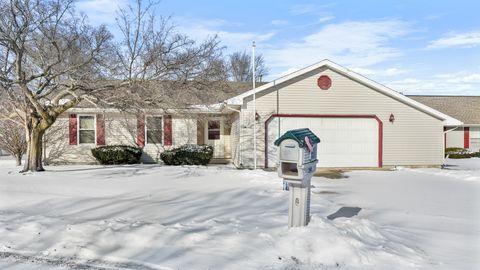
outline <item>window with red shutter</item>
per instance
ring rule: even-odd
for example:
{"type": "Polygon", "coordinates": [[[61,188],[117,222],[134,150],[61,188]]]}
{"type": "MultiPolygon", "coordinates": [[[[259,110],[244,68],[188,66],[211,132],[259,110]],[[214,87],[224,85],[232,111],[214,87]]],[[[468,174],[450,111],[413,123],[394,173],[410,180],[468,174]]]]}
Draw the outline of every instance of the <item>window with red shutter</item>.
{"type": "Polygon", "coordinates": [[[77,145],[77,115],[75,114],[70,114],[69,119],[69,144],[72,145],[77,145]]]}

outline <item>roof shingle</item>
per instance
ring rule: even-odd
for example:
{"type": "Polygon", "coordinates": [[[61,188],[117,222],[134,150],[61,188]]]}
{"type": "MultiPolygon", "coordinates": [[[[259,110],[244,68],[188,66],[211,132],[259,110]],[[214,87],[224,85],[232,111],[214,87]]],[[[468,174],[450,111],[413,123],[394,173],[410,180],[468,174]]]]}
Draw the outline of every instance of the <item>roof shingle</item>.
{"type": "Polygon", "coordinates": [[[441,96],[419,95],[408,95],[408,97],[444,113],[461,121],[465,124],[480,124],[480,96],[441,96]]]}

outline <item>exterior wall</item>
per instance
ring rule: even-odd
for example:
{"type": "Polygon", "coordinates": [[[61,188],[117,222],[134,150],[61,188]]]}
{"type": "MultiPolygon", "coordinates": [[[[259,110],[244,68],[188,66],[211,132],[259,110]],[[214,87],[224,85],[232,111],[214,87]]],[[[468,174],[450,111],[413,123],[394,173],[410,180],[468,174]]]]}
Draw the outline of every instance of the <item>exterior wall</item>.
{"type": "Polygon", "coordinates": [[[469,138],[470,140],[470,146],[469,150],[475,152],[480,152],[480,126],[476,125],[478,126],[471,126],[470,129],[470,134],[469,138]]]}
{"type": "Polygon", "coordinates": [[[231,121],[230,117],[226,117],[225,119],[224,126],[224,157],[227,159],[231,159],[232,155],[231,142],[231,121]]]}
{"type": "Polygon", "coordinates": [[[241,127],[240,118],[240,114],[238,113],[233,113],[231,119],[231,133],[230,140],[232,160],[233,164],[238,167],[242,166],[241,153],[242,153],[241,148],[241,146],[240,141],[241,143],[240,135],[241,135],[240,131],[241,127]]]}
{"type": "Polygon", "coordinates": [[[447,133],[446,134],[446,147],[456,147],[463,148],[464,146],[464,131],[463,127],[458,127],[458,128],[454,130],[447,133]]]}
{"type": "MultiPolygon", "coordinates": [[[[442,121],[412,107],[385,95],[363,84],[327,68],[320,68],[316,70],[293,79],[286,83],[280,84],[256,95],[256,107],[261,119],[257,123],[257,152],[258,166],[264,166],[264,123],[273,113],[288,114],[314,114],[345,115],[349,114],[376,115],[383,123],[383,166],[408,165],[439,165],[443,163],[443,128],[442,121]],[[328,90],[321,90],[317,85],[317,80],[320,75],[328,75],[332,80],[332,87],[328,90]],[[394,123],[389,123],[389,116],[393,113],[395,117],[394,123]]],[[[251,143],[253,126],[253,102],[251,96],[244,100],[242,111],[245,117],[244,125],[246,126],[244,135],[249,143],[245,143],[244,164],[249,167],[253,166],[253,147],[251,143]]]]}
{"type": "MultiPolygon", "coordinates": [[[[465,132],[464,127],[459,127],[454,130],[447,133],[446,136],[446,147],[454,147],[465,148],[465,132]]],[[[468,145],[467,149],[473,152],[477,152],[480,151],[480,127],[476,125],[470,126],[465,126],[469,128],[468,135],[468,145]]],[[[451,129],[451,127],[447,129],[451,129]]]]}
{"type": "MultiPolygon", "coordinates": [[[[51,164],[86,163],[97,163],[91,154],[91,149],[97,146],[93,144],[85,144],[69,145],[68,122],[68,114],[66,113],[58,118],[54,125],[50,128],[45,137],[45,158],[46,162],[51,164]]],[[[197,143],[197,129],[196,120],[191,116],[174,116],[172,118],[172,146],[166,146],[155,144],[146,144],[143,149],[142,162],[149,163],[154,162],[158,162],[161,153],[167,148],[176,147],[188,143],[197,143]]],[[[104,113],[105,123],[105,145],[112,145],[119,144],[128,145],[136,145],[137,123],[137,119],[135,115],[119,113],[104,113]]]]}
{"type": "MultiPolygon", "coordinates": [[[[44,161],[48,164],[66,164],[71,163],[92,164],[96,163],[96,161],[91,154],[90,149],[96,146],[88,144],[74,145],[69,145],[69,123],[68,114],[63,114],[58,117],[56,121],[47,131],[44,137],[44,161]]],[[[105,118],[105,123],[107,126],[107,121],[105,118]]]]}

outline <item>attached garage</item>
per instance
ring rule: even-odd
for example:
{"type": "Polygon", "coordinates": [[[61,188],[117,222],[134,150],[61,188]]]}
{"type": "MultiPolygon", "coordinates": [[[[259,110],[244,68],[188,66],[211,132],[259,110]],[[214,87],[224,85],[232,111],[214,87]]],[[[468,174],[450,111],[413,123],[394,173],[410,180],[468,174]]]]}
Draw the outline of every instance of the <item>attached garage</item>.
{"type": "Polygon", "coordinates": [[[273,142],[288,129],[309,128],[320,138],[318,167],[363,167],[408,166],[438,166],[443,163],[444,147],[444,126],[461,126],[462,122],[414,100],[328,60],[324,60],[316,64],[303,69],[235,97],[226,101],[227,107],[239,113],[231,124],[232,128],[231,150],[238,154],[234,155],[233,162],[240,167],[276,167],[277,152],[273,142]],[[252,144],[255,137],[256,143],[252,144]]]}
{"type": "Polygon", "coordinates": [[[321,142],[318,146],[319,161],[317,167],[381,167],[382,133],[382,123],[374,116],[365,115],[353,116],[319,115],[280,115],[273,115],[266,123],[267,136],[266,141],[267,146],[266,167],[275,167],[277,162],[277,148],[272,144],[276,139],[288,130],[306,127],[310,128],[315,133],[322,137],[321,142]]]}

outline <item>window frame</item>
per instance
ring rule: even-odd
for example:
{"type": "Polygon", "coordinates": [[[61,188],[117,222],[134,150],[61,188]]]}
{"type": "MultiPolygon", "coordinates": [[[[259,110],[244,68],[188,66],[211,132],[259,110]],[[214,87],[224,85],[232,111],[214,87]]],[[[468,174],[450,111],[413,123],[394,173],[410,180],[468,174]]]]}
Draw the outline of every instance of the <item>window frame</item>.
{"type": "MultiPolygon", "coordinates": [[[[77,114],[77,145],[97,145],[97,118],[96,114],[77,114]],[[94,127],[93,129],[94,133],[94,142],[92,143],[81,143],[80,138],[80,130],[81,132],[80,123],[80,118],[85,116],[92,117],[93,115],[94,127]]],[[[82,129],[85,130],[91,130],[89,129],[82,129]]]]}
{"type": "Polygon", "coordinates": [[[214,119],[208,119],[207,122],[207,132],[206,137],[207,135],[207,140],[212,141],[214,141],[221,140],[222,132],[221,133],[222,127],[222,123],[220,118],[216,118],[214,119]],[[210,130],[214,131],[218,131],[218,139],[210,139],[210,130]],[[210,121],[214,122],[212,121],[218,122],[218,128],[210,129],[209,121],[210,123],[210,121]]]}
{"type": "Polygon", "coordinates": [[[144,127],[145,145],[149,144],[156,145],[164,145],[164,123],[164,115],[145,115],[144,123],[145,121],[144,127]],[[157,117],[161,118],[161,143],[149,143],[148,140],[148,118],[151,117],[157,117]]]}

